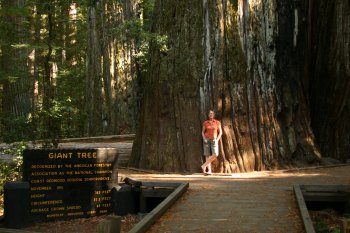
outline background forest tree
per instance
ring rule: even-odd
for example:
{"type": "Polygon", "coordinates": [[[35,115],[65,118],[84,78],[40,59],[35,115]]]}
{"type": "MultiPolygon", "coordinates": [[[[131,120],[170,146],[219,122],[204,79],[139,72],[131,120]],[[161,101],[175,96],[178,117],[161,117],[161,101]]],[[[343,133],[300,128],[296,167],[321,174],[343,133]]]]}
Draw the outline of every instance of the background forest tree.
{"type": "Polygon", "coordinates": [[[134,133],[138,129],[129,166],[166,171],[198,171],[202,158],[201,125],[209,109],[216,110],[218,119],[222,121],[224,133],[216,166],[216,172],[264,170],[322,162],[322,157],[331,157],[345,162],[350,156],[350,120],[349,2],[340,0],[251,1],[245,0],[196,0],[190,1],[166,0],[0,0],[0,140],[7,142],[40,139],[49,139],[56,145],[59,138],[134,133]]]}

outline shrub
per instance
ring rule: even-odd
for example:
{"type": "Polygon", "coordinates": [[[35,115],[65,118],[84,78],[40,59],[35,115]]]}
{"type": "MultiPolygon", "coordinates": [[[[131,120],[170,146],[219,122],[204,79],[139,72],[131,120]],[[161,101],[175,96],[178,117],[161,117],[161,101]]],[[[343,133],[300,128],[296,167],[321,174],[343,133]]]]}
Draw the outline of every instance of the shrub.
{"type": "Polygon", "coordinates": [[[23,151],[26,147],[26,144],[22,142],[20,143],[13,144],[8,148],[4,149],[0,149],[0,153],[6,154],[13,155],[13,163],[8,163],[0,162],[0,212],[2,212],[3,206],[3,201],[4,183],[10,181],[18,181],[22,179],[22,170],[23,158],[22,153],[23,155],[23,151]]]}

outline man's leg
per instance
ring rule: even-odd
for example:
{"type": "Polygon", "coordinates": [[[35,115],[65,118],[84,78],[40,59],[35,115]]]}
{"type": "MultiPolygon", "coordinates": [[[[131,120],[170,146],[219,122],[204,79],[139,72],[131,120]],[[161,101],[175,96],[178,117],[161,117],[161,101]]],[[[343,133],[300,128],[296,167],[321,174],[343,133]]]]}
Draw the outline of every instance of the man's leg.
{"type": "MultiPolygon", "coordinates": [[[[212,173],[211,164],[210,162],[207,166],[208,170],[208,173],[211,174],[212,173]]],[[[209,155],[206,159],[206,161],[208,161],[210,157],[209,155]]]]}
{"type": "Polygon", "coordinates": [[[209,140],[204,140],[203,145],[204,154],[205,158],[205,161],[201,167],[204,174],[205,172],[206,174],[206,171],[207,165],[204,166],[204,165],[210,156],[211,153],[210,148],[210,144],[209,140]]]}
{"type": "MultiPolygon", "coordinates": [[[[207,157],[206,158],[206,162],[200,167],[204,170],[202,171],[205,172],[205,169],[208,167],[209,170],[208,164],[209,165],[211,166],[211,162],[212,162],[216,159],[216,155],[212,155],[207,157]]],[[[210,166],[210,170],[211,172],[211,168],[210,166]]]]}
{"type": "Polygon", "coordinates": [[[204,154],[206,160],[201,166],[203,174],[204,173],[206,173],[206,166],[203,165],[206,163],[207,159],[209,156],[205,156],[204,154]]]}

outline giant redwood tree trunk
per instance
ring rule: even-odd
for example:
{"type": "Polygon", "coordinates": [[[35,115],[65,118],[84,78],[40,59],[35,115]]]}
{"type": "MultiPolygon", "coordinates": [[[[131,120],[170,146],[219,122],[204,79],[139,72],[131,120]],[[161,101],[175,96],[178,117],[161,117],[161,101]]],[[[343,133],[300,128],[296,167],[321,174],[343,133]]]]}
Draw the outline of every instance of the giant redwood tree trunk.
{"type": "Polygon", "coordinates": [[[317,141],[320,146],[323,156],[328,157],[332,157],[344,161],[350,158],[350,2],[341,0],[322,0],[318,1],[310,0],[309,35],[309,47],[308,51],[309,61],[308,66],[310,102],[311,121],[317,141]]]}
{"type": "Polygon", "coordinates": [[[166,44],[158,43],[163,40],[155,40],[150,44],[151,50],[147,76],[144,81],[145,89],[142,114],[130,161],[130,166],[167,171],[196,171],[200,163],[201,157],[201,109],[199,85],[203,85],[204,70],[203,61],[203,46],[201,41],[203,34],[203,18],[201,1],[157,1],[155,8],[155,20],[152,31],[159,34],[159,38],[167,39],[166,44]]]}
{"type": "Polygon", "coordinates": [[[145,82],[146,90],[140,126],[134,144],[130,166],[167,171],[199,171],[202,151],[201,125],[209,108],[213,108],[217,113],[217,118],[222,121],[223,135],[220,145],[220,154],[215,164],[215,172],[243,172],[257,170],[272,169],[285,166],[312,163],[320,160],[321,154],[315,143],[315,137],[311,128],[308,87],[309,83],[308,65],[310,48],[309,2],[301,0],[291,2],[287,1],[256,0],[220,1],[199,0],[187,2],[188,1],[157,1],[153,31],[167,38],[166,47],[152,43],[148,75],[145,82]]]}

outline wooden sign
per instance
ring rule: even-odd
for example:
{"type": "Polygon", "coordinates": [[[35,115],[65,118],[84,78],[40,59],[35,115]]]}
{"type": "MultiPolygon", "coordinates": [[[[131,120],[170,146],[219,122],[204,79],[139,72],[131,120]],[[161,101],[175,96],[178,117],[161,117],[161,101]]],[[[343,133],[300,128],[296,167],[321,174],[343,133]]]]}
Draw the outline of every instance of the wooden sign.
{"type": "Polygon", "coordinates": [[[111,190],[114,185],[117,185],[117,166],[118,154],[116,149],[112,148],[84,149],[68,149],[36,149],[25,150],[23,156],[23,180],[29,182],[30,186],[30,217],[31,221],[55,220],[60,219],[69,219],[101,215],[111,213],[111,190]]]}

